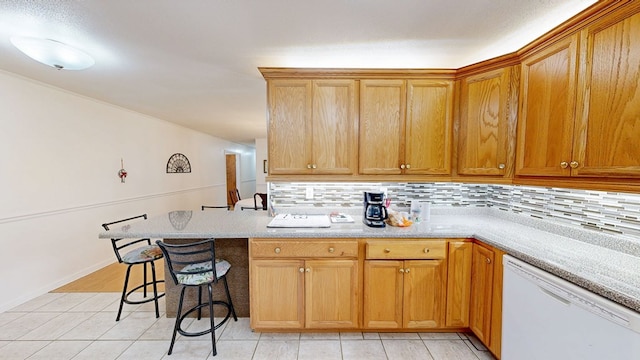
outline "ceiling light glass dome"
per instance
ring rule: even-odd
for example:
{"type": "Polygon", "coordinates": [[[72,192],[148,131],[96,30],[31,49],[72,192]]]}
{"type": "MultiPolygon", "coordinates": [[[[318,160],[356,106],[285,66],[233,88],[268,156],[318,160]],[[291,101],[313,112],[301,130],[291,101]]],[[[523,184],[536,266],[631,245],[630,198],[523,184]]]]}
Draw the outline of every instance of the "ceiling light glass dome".
{"type": "Polygon", "coordinates": [[[71,46],[55,40],[29,37],[24,37],[16,36],[11,38],[11,43],[28,56],[37,61],[60,70],[62,69],[69,70],[80,70],[88,68],[95,64],[95,60],[88,54],[71,46]]]}

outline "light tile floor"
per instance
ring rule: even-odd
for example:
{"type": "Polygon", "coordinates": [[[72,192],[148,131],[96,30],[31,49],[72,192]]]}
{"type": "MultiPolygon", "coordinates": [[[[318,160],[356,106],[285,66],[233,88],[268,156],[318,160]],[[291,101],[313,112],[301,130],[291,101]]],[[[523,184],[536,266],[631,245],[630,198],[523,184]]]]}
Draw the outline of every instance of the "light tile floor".
{"type": "MultiPolygon", "coordinates": [[[[0,314],[0,359],[88,359],[92,360],[121,359],[149,360],[163,359],[182,360],[186,359],[249,360],[297,359],[301,360],[362,359],[394,359],[473,360],[494,358],[471,334],[457,333],[362,333],[358,332],[332,333],[259,333],[251,331],[248,318],[240,318],[237,322],[231,321],[216,331],[218,355],[213,358],[209,336],[190,338],[179,336],[172,355],[167,355],[174,319],[168,319],[162,312],[160,318],[155,318],[153,303],[136,306],[126,305],[120,322],[115,321],[119,298],[119,293],[48,293],[8,311],[0,314]]],[[[208,321],[204,319],[200,321],[192,320],[188,327],[192,330],[206,326],[208,321]]],[[[166,305],[162,300],[161,309],[166,305]]]]}

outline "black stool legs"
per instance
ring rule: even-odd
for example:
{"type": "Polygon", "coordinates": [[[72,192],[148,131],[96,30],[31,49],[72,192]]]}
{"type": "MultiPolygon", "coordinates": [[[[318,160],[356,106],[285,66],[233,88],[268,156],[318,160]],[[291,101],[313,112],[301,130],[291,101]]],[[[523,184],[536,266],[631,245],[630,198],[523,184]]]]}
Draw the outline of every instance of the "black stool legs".
{"type": "Polygon", "coordinates": [[[137,264],[128,264],[127,267],[123,289],[116,321],[120,320],[121,315],[124,303],[131,304],[141,304],[154,301],[155,307],[156,318],[159,318],[159,308],[158,299],[164,296],[164,292],[158,296],[157,283],[165,281],[163,280],[158,281],[156,277],[155,265],[154,261],[141,263],[144,267],[143,274],[144,274],[143,283],[129,291],[127,291],[131,269],[133,265],[139,265],[137,264]],[[130,300],[127,298],[141,287],[143,290],[143,300],[130,300]],[[152,275],[151,283],[147,281],[147,264],[150,263],[152,275]],[[147,286],[151,285],[153,286],[153,297],[147,298],[147,286]]]}
{"type": "Polygon", "coordinates": [[[213,356],[217,355],[215,334],[215,330],[219,328],[232,316],[236,322],[237,318],[232,302],[226,279],[226,277],[222,277],[224,284],[227,301],[213,301],[213,288],[211,283],[203,284],[198,286],[198,304],[192,308],[183,313],[184,296],[187,288],[192,286],[182,286],[176,317],[171,343],[167,355],[171,355],[178,332],[182,335],[191,337],[195,336],[199,336],[211,333],[212,346],[213,350],[213,356]],[[201,320],[201,309],[206,306],[209,310],[209,316],[210,328],[201,332],[193,333],[188,332],[182,329],[181,325],[183,320],[192,312],[197,311],[197,319],[201,320]],[[214,319],[214,305],[221,305],[227,307],[227,313],[223,319],[216,325],[214,319]],[[207,285],[208,301],[204,305],[202,302],[202,287],[207,285]]]}

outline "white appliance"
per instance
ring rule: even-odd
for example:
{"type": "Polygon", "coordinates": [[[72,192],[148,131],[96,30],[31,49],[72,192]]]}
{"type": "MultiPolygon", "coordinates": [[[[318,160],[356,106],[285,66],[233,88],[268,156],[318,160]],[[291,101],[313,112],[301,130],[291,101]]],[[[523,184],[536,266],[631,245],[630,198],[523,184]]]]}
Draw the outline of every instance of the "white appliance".
{"type": "Polygon", "coordinates": [[[331,222],[328,215],[307,215],[303,214],[299,215],[295,214],[277,214],[270,222],[267,226],[269,228],[316,228],[331,227],[331,222]]]}
{"type": "Polygon", "coordinates": [[[640,359],[640,314],[508,255],[504,255],[504,262],[502,352],[502,360],[587,360],[592,359],[625,360],[640,359]]]}

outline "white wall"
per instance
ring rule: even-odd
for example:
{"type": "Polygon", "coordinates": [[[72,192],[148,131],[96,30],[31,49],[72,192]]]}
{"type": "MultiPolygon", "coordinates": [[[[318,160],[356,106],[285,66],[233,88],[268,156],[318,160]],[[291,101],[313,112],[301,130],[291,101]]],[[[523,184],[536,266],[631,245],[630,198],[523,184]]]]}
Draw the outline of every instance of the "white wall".
{"type": "Polygon", "coordinates": [[[255,141],[256,177],[256,192],[267,193],[266,175],[263,170],[263,161],[268,159],[267,140],[266,138],[256,138],[255,141]]]}
{"type": "Polygon", "coordinates": [[[0,71],[0,279],[0,312],[87,274],[115,261],[109,240],[97,238],[102,223],[146,213],[151,216],[160,215],[172,210],[188,209],[197,210],[201,204],[226,204],[225,171],[225,152],[239,153],[242,160],[241,180],[255,181],[255,149],[220,139],[163,121],[61,90],[8,73],[0,71]],[[190,159],[192,172],[187,174],[166,174],[166,165],[170,155],[180,152],[190,159]],[[124,184],[117,176],[121,157],[129,174],[124,184]]]}

